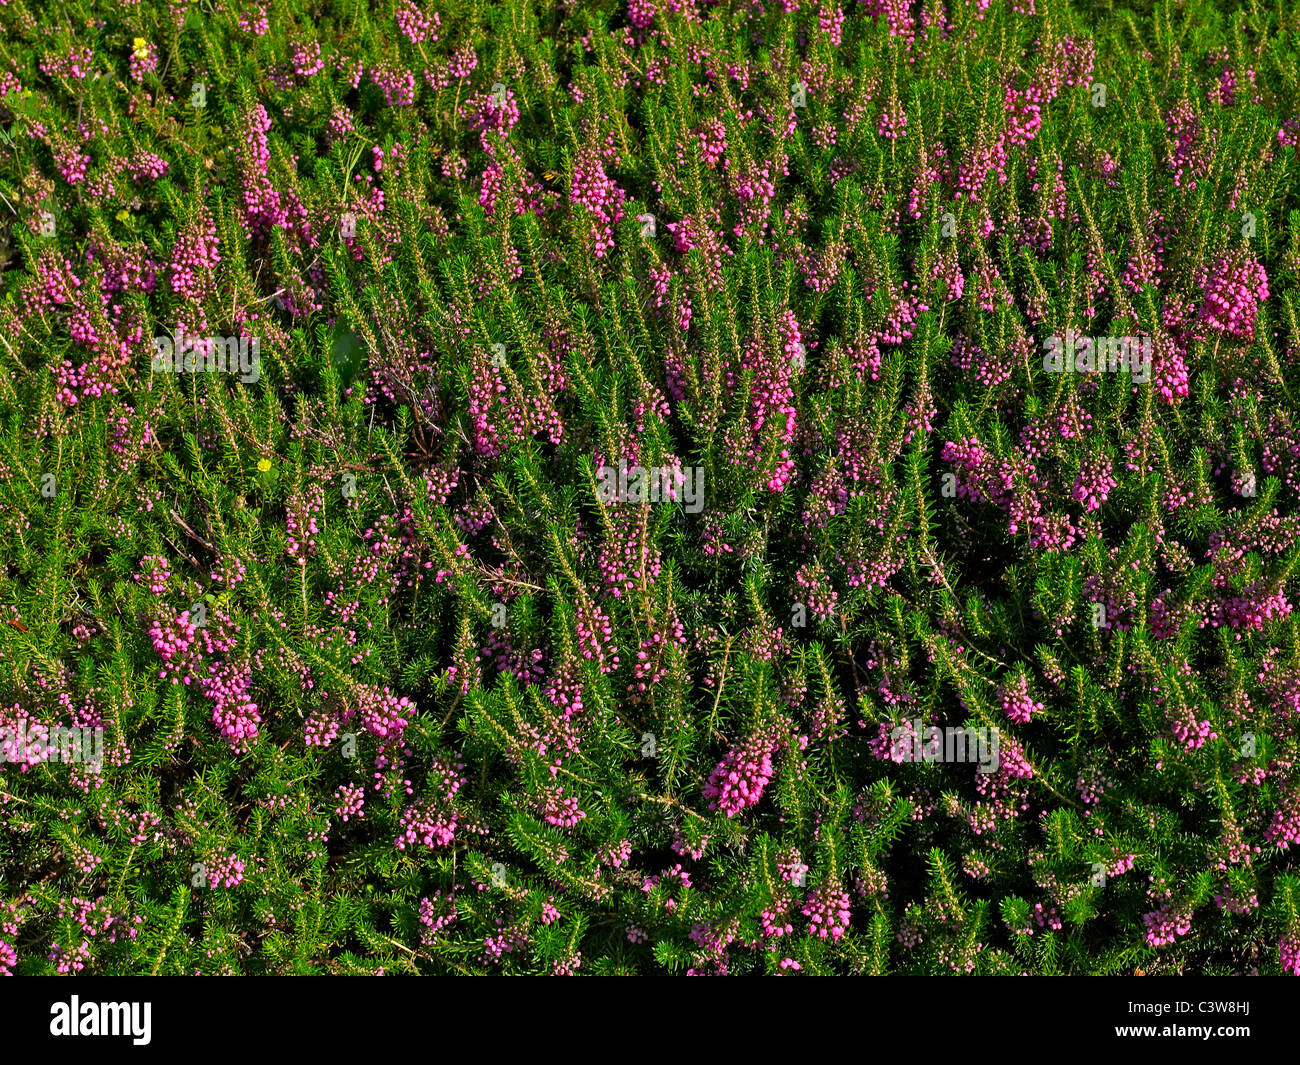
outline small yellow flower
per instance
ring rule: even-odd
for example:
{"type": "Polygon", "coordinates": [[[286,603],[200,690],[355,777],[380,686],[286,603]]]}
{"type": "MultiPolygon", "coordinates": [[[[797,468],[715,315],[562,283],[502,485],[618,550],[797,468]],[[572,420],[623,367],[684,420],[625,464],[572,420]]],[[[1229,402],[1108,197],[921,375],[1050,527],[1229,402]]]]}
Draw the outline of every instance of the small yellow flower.
{"type": "Polygon", "coordinates": [[[148,43],[145,38],[139,37],[135,37],[133,41],[133,53],[137,59],[143,61],[148,58],[148,43]]]}
{"type": "Polygon", "coordinates": [[[264,458],[259,460],[257,464],[259,470],[264,473],[268,472],[272,469],[272,464],[270,460],[264,458]]]}
{"type": "Polygon", "coordinates": [[[115,218],[119,221],[124,223],[129,221],[131,219],[131,215],[129,211],[124,208],[116,213],[115,218]]]}

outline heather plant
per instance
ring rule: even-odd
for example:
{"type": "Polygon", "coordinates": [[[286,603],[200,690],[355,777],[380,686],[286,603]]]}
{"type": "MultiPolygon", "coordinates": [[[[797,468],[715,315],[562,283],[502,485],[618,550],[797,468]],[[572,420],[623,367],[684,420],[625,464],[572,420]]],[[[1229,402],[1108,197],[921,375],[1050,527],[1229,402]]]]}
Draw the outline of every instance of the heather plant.
{"type": "Polygon", "coordinates": [[[0,4],[0,680],[0,973],[1056,974],[1300,972],[1300,633],[1292,606],[1300,548],[1300,206],[1296,173],[1299,13],[1287,5],[1148,2],[1117,10],[1050,0],[739,0],[263,4],[0,4]],[[67,760],[28,740],[59,729],[100,735],[100,757],[67,760]],[[928,744],[934,733],[975,743],[961,758],[928,744]]]}

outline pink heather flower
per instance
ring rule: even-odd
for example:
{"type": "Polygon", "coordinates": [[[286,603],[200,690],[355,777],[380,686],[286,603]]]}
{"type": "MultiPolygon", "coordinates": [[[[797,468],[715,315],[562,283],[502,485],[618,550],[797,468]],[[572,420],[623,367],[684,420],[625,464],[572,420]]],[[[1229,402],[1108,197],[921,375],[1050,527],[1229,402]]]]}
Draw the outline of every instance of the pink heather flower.
{"type": "Polygon", "coordinates": [[[702,836],[697,846],[687,841],[680,829],[674,829],[673,839],[671,845],[672,850],[680,856],[688,855],[695,860],[702,858],[710,837],[706,835],[702,836]]]}
{"type": "Polygon", "coordinates": [[[824,621],[832,617],[838,600],[837,593],[832,589],[827,573],[818,561],[812,565],[804,564],[796,573],[797,593],[816,619],[824,621]]]}
{"type": "Polygon", "coordinates": [[[1202,138],[1200,121],[1188,101],[1183,100],[1168,115],[1166,121],[1169,132],[1173,135],[1175,147],[1168,164],[1174,175],[1175,187],[1191,192],[1196,190],[1197,181],[1207,172],[1209,163],[1213,156],[1217,138],[1216,130],[1210,129],[1207,137],[1202,138]]]}
{"type": "Polygon", "coordinates": [[[476,345],[471,360],[471,378],[468,402],[469,414],[473,425],[475,448],[478,454],[490,458],[499,454],[504,443],[503,430],[507,431],[514,409],[508,397],[508,390],[500,369],[492,365],[491,357],[481,345],[476,345]]]}
{"type": "Polygon", "coordinates": [[[1243,893],[1238,891],[1230,884],[1225,884],[1222,890],[1214,896],[1214,902],[1219,909],[1232,914],[1244,914],[1252,912],[1259,907],[1258,895],[1253,889],[1249,889],[1243,893]]]}
{"type": "Polygon", "coordinates": [[[459,80],[466,78],[477,68],[478,58],[470,42],[466,41],[453,53],[448,65],[448,73],[453,77],[459,80]]]}
{"type": "Polygon", "coordinates": [[[653,0],[628,0],[627,17],[630,24],[639,29],[646,29],[653,25],[657,12],[656,6],[653,0]]]}
{"type": "Polygon", "coordinates": [[[1295,928],[1282,935],[1279,940],[1279,961],[1283,971],[1300,977],[1300,928],[1295,928]]]}
{"type": "Polygon", "coordinates": [[[977,791],[982,781],[1016,779],[1028,779],[1034,776],[1033,768],[1029,763],[1019,742],[1012,737],[1000,734],[999,739],[998,757],[999,767],[994,774],[986,774],[977,771],[977,791]]]}
{"type": "Polygon", "coordinates": [[[337,105],[332,111],[327,127],[327,143],[332,145],[347,138],[354,130],[353,116],[349,110],[341,105],[337,105]]]}
{"type": "Polygon", "coordinates": [[[1146,939],[1149,945],[1156,947],[1173,943],[1177,937],[1186,935],[1191,931],[1192,919],[1190,911],[1174,904],[1143,915],[1143,921],[1147,929],[1146,939]]]}
{"type": "Polygon", "coordinates": [[[152,596],[160,596],[165,593],[168,581],[171,575],[170,565],[167,559],[161,556],[147,555],[141,559],[139,571],[133,578],[137,583],[145,584],[152,596]]]}
{"type": "Polygon", "coordinates": [[[197,303],[211,296],[215,289],[213,271],[221,259],[215,222],[206,206],[200,203],[193,220],[187,224],[173,248],[170,269],[170,280],[173,291],[182,298],[197,303]]]}
{"type": "Polygon", "coordinates": [[[1083,504],[1086,512],[1096,511],[1107,500],[1110,491],[1117,483],[1112,475],[1112,467],[1109,459],[1102,457],[1095,457],[1084,461],[1073,486],[1072,497],[1078,502],[1083,504]]]}
{"type": "MultiPolygon", "coordinates": [[[[653,585],[660,572],[661,560],[659,549],[651,549],[642,524],[640,508],[634,505],[615,505],[611,509],[610,534],[602,544],[597,561],[602,575],[605,590],[616,599],[636,590],[644,580],[648,587],[653,585]]],[[[664,489],[676,492],[665,484],[664,489]]]]}
{"type": "Polygon", "coordinates": [[[777,943],[771,942],[783,936],[792,935],[794,931],[793,925],[789,920],[789,914],[794,902],[791,892],[783,885],[777,885],[760,915],[760,938],[769,950],[777,950],[777,943]]]}
{"type": "Polygon", "coordinates": [[[336,798],[339,804],[335,807],[334,814],[346,823],[352,816],[360,819],[364,817],[364,787],[359,784],[340,784],[336,790],[336,798]]]}
{"type": "Polygon", "coordinates": [[[909,9],[910,5],[904,0],[866,0],[859,5],[866,14],[878,20],[883,16],[891,37],[898,37],[910,43],[915,37],[916,23],[909,9]]]}
{"type": "Polygon", "coordinates": [[[797,848],[790,846],[782,849],[778,856],[777,869],[782,881],[792,883],[796,886],[804,887],[804,879],[809,868],[802,860],[797,848]]]}
{"type": "Polygon", "coordinates": [[[1153,599],[1149,614],[1149,626],[1154,639],[1165,640],[1176,636],[1182,625],[1192,617],[1199,614],[1190,603],[1181,605],[1170,601],[1173,594],[1172,589],[1165,589],[1153,599]]]}
{"type": "Polygon", "coordinates": [[[800,271],[804,276],[805,282],[812,291],[823,292],[829,291],[842,272],[847,248],[841,237],[837,236],[820,252],[812,253],[806,249],[800,248],[796,255],[800,271]]]}
{"type": "MultiPolygon", "coordinates": [[[[688,645],[680,620],[674,616],[671,622],[671,632],[665,640],[666,634],[655,627],[639,647],[633,666],[633,683],[628,686],[628,699],[634,705],[638,705],[646,700],[653,688],[668,676],[672,644],[683,649],[688,645]]],[[[659,569],[656,562],[656,576],[659,569]]]]}
{"type": "Polygon", "coordinates": [[[238,158],[246,223],[255,236],[265,236],[274,228],[286,225],[289,217],[288,211],[282,206],[279,194],[272,185],[269,177],[271,158],[267,135],[273,123],[262,104],[255,104],[242,118],[236,148],[238,158]]]}
{"type": "Polygon", "coordinates": [[[287,555],[300,561],[316,553],[315,537],[320,533],[315,518],[324,510],[324,488],[317,483],[293,489],[286,504],[287,555]]]}
{"type": "Polygon", "coordinates": [[[1117,854],[1113,863],[1107,866],[1107,875],[1112,877],[1122,875],[1132,869],[1137,856],[1133,854],[1117,854]]]}
{"type": "MultiPolygon", "coordinates": [[[[703,951],[708,967],[708,971],[721,975],[726,975],[728,967],[727,949],[736,938],[737,922],[733,919],[715,924],[711,922],[696,922],[690,933],[690,940],[703,951]]],[[[686,975],[697,975],[697,970],[691,968],[686,975]]]]}
{"type": "Polygon", "coordinates": [[[603,865],[608,865],[614,868],[622,868],[630,858],[632,853],[632,843],[628,840],[622,840],[616,845],[610,844],[602,846],[597,852],[598,861],[603,865]]]}
{"type": "MultiPolygon", "coordinates": [[[[681,266],[683,277],[692,278],[697,270],[687,253],[697,249],[703,262],[703,275],[702,280],[709,291],[721,292],[725,287],[722,271],[722,255],[734,255],[734,251],[724,243],[721,235],[704,222],[688,214],[679,222],[669,223],[666,228],[672,234],[674,250],[682,256],[681,266]]],[[[656,276],[657,306],[662,307],[668,284],[672,276],[671,270],[664,266],[656,276]]]]}
{"type": "Polygon", "coordinates": [[[1198,283],[1206,293],[1198,316],[1213,329],[1225,334],[1248,341],[1253,340],[1259,307],[1269,296],[1268,280],[1264,266],[1252,257],[1237,261],[1226,255],[1216,263],[1212,272],[1203,268],[1198,275],[1198,283]]]}
{"type": "Polygon", "coordinates": [[[188,610],[166,621],[154,620],[148,631],[154,650],[166,665],[159,675],[162,679],[170,676],[181,679],[188,685],[191,679],[188,668],[184,664],[187,653],[196,637],[197,627],[190,623],[188,610]]]}
{"type": "Polygon", "coordinates": [[[1292,843],[1300,843],[1300,789],[1295,789],[1281,804],[1275,813],[1272,822],[1265,833],[1265,840],[1286,851],[1292,843]]]}
{"type": "Polygon", "coordinates": [[[984,352],[981,347],[963,336],[957,336],[954,341],[951,362],[963,371],[964,375],[978,380],[984,387],[993,388],[1011,378],[1012,366],[1009,361],[984,352]]]}
{"type": "Polygon", "coordinates": [[[1176,405],[1189,394],[1189,376],[1185,357],[1186,353],[1173,338],[1162,332],[1155,336],[1153,362],[1151,377],[1152,385],[1164,405],[1176,405]]]}
{"type": "Polygon", "coordinates": [[[810,920],[809,934],[825,939],[829,935],[833,942],[842,937],[850,922],[850,898],[838,884],[828,880],[811,893],[800,912],[810,920]]]}
{"type": "Polygon", "coordinates": [[[769,229],[771,204],[775,194],[775,187],[772,180],[772,163],[766,163],[760,171],[754,165],[733,173],[724,159],[724,168],[729,171],[728,175],[732,193],[739,202],[740,221],[732,228],[733,235],[740,237],[746,236],[761,242],[769,229]]]}
{"type": "Polygon", "coordinates": [[[415,101],[416,81],[414,72],[392,64],[381,62],[371,69],[370,74],[371,81],[379,86],[385,97],[387,105],[391,107],[411,106],[415,101]]]}
{"type": "Polygon", "coordinates": [[[228,663],[209,664],[209,675],[199,680],[204,696],[214,701],[212,716],[213,722],[219,733],[225,737],[235,751],[245,752],[259,734],[258,724],[262,721],[257,704],[247,697],[253,678],[247,667],[241,668],[228,663]]]}
{"type": "Polygon", "coordinates": [[[358,688],[355,693],[355,706],[344,713],[343,720],[349,720],[355,713],[359,713],[359,721],[368,733],[384,742],[400,743],[404,730],[414,716],[415,707],[407,697],[397,698],[386,686],[382,691],[374,686],[365,685],[358,688]]]}
{"type": "Polygon", "coordinates": [[[1045,709],[1044,704],[1033,699],[1029,692],[1028,678],[1022,674],[1013,682],[998,689],[998,698],[1004,711],[1010,720],[1022,723],[1029,722],[1034,712],[1040,712],[1045,709]]]}
{"type": "Polygon", "coordinates": [[[597,663],[602,673],[611,673],[620,666],[616,648],[612,641],[613,627],[611,619],[595,604],[587,602],[579,606],[576,621],[576,630],[580,652],[583,658],[597,663]]]}
{"type": "MultiPolygon", "coordinates": [[[[799,327],[793,312],[786,310],[781,316],[783,344],[780,355],[769,354],[769,347],[756,339],[747,346],[744,365],[755,369],[750,401],[750,446],[747,458],[766,478],[766,487],[773,492],[783,492],[794,473],[795,463],[789,451],[795,436],[797,411],[791,380],[797,369],[796,359],[806,356],[799,327]]],[[[734,384],[738,375],[729,371],[729,384],[734,384]]],[[[734,461],[739,462],[744,456],[738,454],[734,461]]]]}
{"type": "Polygon", "coordinates": [[[1004,107],[1008,116],[1008,129],[1004,135],[1006,142],[1014,146],[1023,146],[1033,140],[1042,126],[1041,109],[1042,90],[1032,85],[1022,92],[1008,85],[1004,92],[1004,107]]]}
{"type": "Polygon", "coordinates": [[[440,27],[441,19],[438,13],[434,12],[431,19],[423,14],[412,0],[405,0],[397,9],[396,18],[400,32],[413,44],[419,44],[427,40],[431,43],[438,43],[439,37],[435,31],[440,27]]]}
{"type": "MultiPolygon", "coordinates": [[[[928,381],[924,381],[916,391],[905,409],[907,418],[908,430],[903,439],[903,443],[909,443],[917,433],[928,434],[933,430],[933,419],[938,415],[938,410],[933,401],[928,381]]],[[[901,342],[901,335],[896,334],[893,338],[880,338],[891,343],[901,342]]],[[[907,331],[906,336],[910,337],[911,333],[907,331]]]]}
{"type": "Polygon", "coordinates": [[[1090,805],[1099,801],[1106,793],[1108,789],[1114,786],[1114,781],[1107,778],[1101,768],[1092,764],[1081,769],[1076,778],[1076,789],[1085,805],[1090,805]]]}
{"type": "Polygon", "coordinates": [[[326,68],[321,56],[321,47],[319,41],[312,41],[292,42],[290,46],[291,54],[291,62],[295,73],[301,77],[310,77],[321,72],[326,68]]]}
{"type": "Polygon", "coordinates": [[[773,775],[771,756],[776,748],[776,741],[770,733],[760,731],[753,734],[743,743],[731,751],[715,769],[703,790],[704,797],[710,799],[709,810],[721,808],[728,817],[733,817],[746,807],[756,805],[773,775]]]}
{"type": "Polygon", "coordinates": [[[557,976],[573,976],[581,966],[582,954],[578,950],[571,955],[557,960],[551,966],[550,975],[557,976]]]}
{"type": "Polygon", "coordinates": [[[51,55],[41,60],[39,64],[41,71],[52,77],[61,76],[78,80],[84,79],[91,71],[94,57],[93,50],[88,46],[77,47],[73,45],[66,57],[58,55],[51,55]]]}
{"type": "Polygon", "coordinates": [[[538,804],[538,812],[547,823],[561,827],[572,827],[587,816],[579,807],[577,798],[572,796],[564,796],[562,786],[552,785],[546,788],[538,804]]]}
{"type": "Polygon", "coordinates": [[[819,7],[817,16],[819,32],[826,35],[832,47],[839,48],[842,38],[842,27],[845,17],[844,13],[835,2],[823,2],[819,7]]]}
{"type": "Polygon", "coordinates": [[[911,754],[921,741],[913,722],[906,719],[896,725],[888,719],[878,724],[876,736],[867,742],[874,758],[882,761],[889,760],[899,764],[911,761],[911,754]],[[901,730],[895,739],[895,729],[901,730]]]}
{"type": "Polygon", "coordinates": [[[973,203],[983,202],[985,185],[995,176],[1000,184],[1006,184],[1008,177],[1008,156],[1005,139],[1000,136],[995,138],[990,134],[985,134],[973,141],[959,167],[956,183],[958,190],[955,197],[958,201],[966,199],[973,203]]]}
{"type": "Polygon", "coordinates": [[[877,133],[883,138],[894,140],[899,140],[905,136],[907,127],[907,116],[897,98],[892,98],[882,112],[878,122],[877,133]]]}
{"type": "Polygon", "coordinates": [[[626,198],[625,192],[607,177],[601,160],[599,147],[589,144],[580,151],[574,170],[570,193],[572,203],[586,212],[586,241],[598,260],[614,247],[613,226],[623,218],[622,204],[626,198]]]}
{"type": "Polygon", "coordinates": [[[699,143],[701,157],[707,167],[716,168],[718,162],[725,154],[727,146],[726,133],[726,127],[720,119],[714,118],[706,121],[697,129],[695,135],[699,143]]]}
{"type": "Polygon", "coordinates": [[[449,845],[454,838],[458,815],[436,799],[423,799],[406,808],[402,814],[399,827],[403,830],[394,842],[396,849],[403,852],[410,844],[419,844],[431,848],[449,845]]]}
{"type": "Polygon", "coordinates": [[[435,758],[431,761],[429,780],[430,786],[436,790],[433,795],[418,800],[403,811],[399,826],[403,830],[394,842],[396,849],[403,852],[410,844],[418,844],[431,848],[449,845],[454,839],[459,817],[453,805],[454,798],[463,783],[462,764],[449,762],[441,758],[435,758]]]}
{"type": "Polygon", "coordinates": [[[244,881],[245,863],[234,854],[227,854],[217,857],[210,857],[204,864],[204,872],[211,887],[231,888],[244,881]]]}
{"type": "Polygon", "coordinates": [[[433,944],[438,933],[456,922],[458,915],[455,899],[451,893],[444,897],[442,891],[437,891],[430,897],[422,898],[420,902],[418,920],[424,926],[421,930],[421,945],[427,947],[433,944]]]}
{"type": "Polygon", "coordinates": [[[463,106],[468,117],[469,128],[480,132],[480,141],[485,151],[494,150],[493,139],[505,139],[521,117],[515,94],[507,87],[504,93],[504,105],[498,103],[498,98],[490,92],[471,95],[463,106]]]}
{"type": "Polygon", "coordinates": [[[1206,611],[1211,626],[1219,627],[1225,623],[1231,630],[1262,630],[1266,624],[1273,620],[1290,615],[1293,609],[1283,591],[1272,589],[1270,581],[1261,580],[1252,583],[1243,589],[1241,595],[1227,597],[1221,604],[1211,604],[1206,611]]]}
{"type": "Polygon", "coordinates": [[[935,293],[950,302],[960,299],[965,289],[965,278],[960,266],[955,242],[946,242],[943,252],[935,258],[931,275],[938,283],[935,293]]]}
{"type": "Polygon", "coordinates": [[[308,746],[328,747],[340,733],[340,723],[338,714],[323,708],[309,715],[304,727],[304,743],[308,746]]]}
{"type": "MultiPolygon", "coordinates": [[[[156,154],[149,152],[139,148],[126,164],[126,169],[135,181],[142,182],[149,180],[155,180],[164,175],[169,169],[169,163],[156,154]]],[[[215,248],[215,236],[212,243],[215,248]]],[[[206,212],[206,207],[202,209],[206,212]]]]}
{"type": "Polygon", "coordinates": [[[129,59],[128,72],[131,79],[138,83],[142,83],[145,75],[156,72],[158,65],[158,53],[157,46],[151,42],[147,42],[144,48],[138,52],[133,50],[129,59]]]}
{"type": "MultiPolygon", "coordinates": [[[[661,874],[648,876],[643,880],[642,891],[647,895],[651,894],[660,884],[662,880],[677,880],[683,890],[691,888],[691,881],[689,872],[683,869],[679,862],[671,869],[665,869],[661,874]]],[[[670,913],[675,912],[677,905],[676,900],[670,897],[665,901],[665,907],[670,913]]]]}
{"type": "MultiPolygon", "coordinates": [[[[483,953],[481,959],[482,964],[486,966],[493,962],[499,961],[504,954],[512,953],[526,946],[529,942],[527,933],[521,929],[516,929],[505,930],[501,935],[485,937],[483,953]]],[[[503,923],[501,919],[497,918],[497,926],[501,927],[503,923]]]]}
{"type": "Polygon", "coordinates": [[[1019,927],[1008,926],[1009,930],[1020,936],[1028,935],[1032,936],[1035,932],[1035,928],[1047,928],[1051,930],[1061,930],[1062,924],[1057,909],[1054,905],[1046,907],[1041,903],[1036,903],[1028,915],[1025,924],[1019,927]]]}
{"type": "Polygon", "coordinates": [[[265,12],[265,8],[260,8],[256,14],[246,13],[241,14],[239,24],[241,31],[255,36],[265,36],[269,31],[269,22],[265,12]]]}
{"type": "MultiPolygon", "coordinates": [[[[47,958],[56,963],[58,973],[65,974],[82,971],[90,957],[90,940],[95,939],[115,943],[121,940],[135,941],[142,918],[138,916],[129,921],[108,906],[103,895],[93,901],[75,897],[59,901],[57,920],[69,919],[79,927],[73,937],[84,936],[79,946],[55,942],[47,958]]],[[[17,921],[0,921],[0,930],[9,936],[17,933],[17,921]]],[[[0,952],[0,962],[7,956],[0,952]]]]}

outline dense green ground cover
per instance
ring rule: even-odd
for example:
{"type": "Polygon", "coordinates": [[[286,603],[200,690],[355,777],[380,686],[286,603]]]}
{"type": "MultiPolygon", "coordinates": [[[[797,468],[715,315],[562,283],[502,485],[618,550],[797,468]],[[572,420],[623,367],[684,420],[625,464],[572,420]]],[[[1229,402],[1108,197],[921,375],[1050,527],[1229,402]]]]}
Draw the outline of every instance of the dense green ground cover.
{"type": "Polygon", "coordinates": [[[1059,0],[506,3],[47,4],[2,0],[0,23],[0,798],[0,973],[1155,973],[1300,971],[1300,632],[1292,609],[1300,544],[1300,247],[1296,160],[1300,10],[1289,4],[1070,5],[1059,0]],[[976,750],[918,759],[929,728],[967,728],[976,750]],[[39,742],[52,726],[85,730],[89,760],[39,742]]]}

